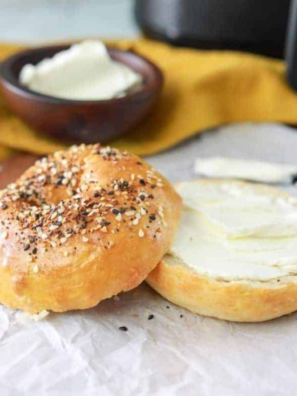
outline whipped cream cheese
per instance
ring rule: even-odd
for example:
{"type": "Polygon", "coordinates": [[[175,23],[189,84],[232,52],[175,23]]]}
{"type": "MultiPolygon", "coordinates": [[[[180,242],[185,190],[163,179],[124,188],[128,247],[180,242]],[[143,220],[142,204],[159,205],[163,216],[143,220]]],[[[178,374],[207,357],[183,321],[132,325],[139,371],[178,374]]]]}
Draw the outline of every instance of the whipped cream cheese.
{"type": "Polygon", "coordinates": [[[23,67],[20,73],[19,79],[21,84],[36,92],[59,98],[78,100],[104,100],[122,96],[126,94],[128,90],[141,85],[142,81],[142,76],[134,72],[133,70],[121,63],[116,62],[111,59],[105,46],[101,41],[89,40],[72,46],[68,49],[58,53],[51,58],[43,60],[35,65],[28,64],[23,67]]]}
{"type": "Polygon", "coordinates": [[[293,165],[278,164],[266,162],[247,160],[242,160],[220,157],[211,157],[213,158],[199,159],[196,160],[194,170],[196,174],[216,178],[232,178],[271,183],[291,183],[294,176],[297,176],[297,166],[293,165]]]}
{"type": "Polygon", "coordinates": [[[199,274],[226,281],[237,280],[243,280],[266,281],[290,275],[297,274],[297,199],[290,197],[276,197],[272,194],[261,193],[250,185],[232,181],[220,182],[203,181],[195,183],[182,183],[176,188],[184,201],[183,215],[172,247],[169,253],[169,263],[170,256],[187,265],[199,274]]]}

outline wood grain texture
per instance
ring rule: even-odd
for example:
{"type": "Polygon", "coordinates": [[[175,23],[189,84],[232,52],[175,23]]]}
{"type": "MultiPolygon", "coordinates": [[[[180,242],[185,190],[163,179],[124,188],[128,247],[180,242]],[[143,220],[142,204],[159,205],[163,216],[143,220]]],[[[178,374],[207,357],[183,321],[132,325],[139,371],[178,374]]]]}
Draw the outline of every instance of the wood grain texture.
{"type": "Polygon", "coordinates": [[[0,189],[4,188],[10,183],[14,181],[30,166],[40,157],[31,154],[21,153],[16,155],[15,155],[10,158],[1,164],[0,173],[0,189]]]}

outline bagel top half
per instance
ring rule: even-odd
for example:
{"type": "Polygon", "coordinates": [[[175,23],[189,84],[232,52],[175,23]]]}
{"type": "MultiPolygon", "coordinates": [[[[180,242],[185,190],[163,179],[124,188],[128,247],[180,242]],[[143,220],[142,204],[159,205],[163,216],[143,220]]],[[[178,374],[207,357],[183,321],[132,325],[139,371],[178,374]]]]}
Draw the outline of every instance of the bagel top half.
{"type": "Polygon", "coordinates": [[[0,302],[11,308],[24,310],[31,313],[49,310],[60,312],[75,309],[82,309],[94,306],[100,301],[123,291],[129,290],[140,284],[168,250],[172,242],[181,211],[181,200],[168,181],[137,156],[99,145],[85,146],[73,147],[67,151],[61,151],[38,161],[21,176],[18,180],[0,193],[0,302]]]}

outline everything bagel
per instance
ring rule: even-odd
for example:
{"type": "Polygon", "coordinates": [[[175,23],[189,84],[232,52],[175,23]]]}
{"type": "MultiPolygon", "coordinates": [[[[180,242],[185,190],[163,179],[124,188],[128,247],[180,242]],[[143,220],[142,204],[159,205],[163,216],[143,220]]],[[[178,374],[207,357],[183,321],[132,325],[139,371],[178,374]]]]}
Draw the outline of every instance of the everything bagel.
{"type": "Polygon", "coordinates": [[[143,281],[151,270],[155,267],[170,247],[181,211],[181,200],[168,181],[137,156],[99,145],[85,146],[73,147],[67,151],[62,151],[38,161],[15,182],[0,192],[0,303],[14,309],[20,309],[32,314],[45,310],[60,312],[92,307],[102,300],[135,287],[143,281]]]}

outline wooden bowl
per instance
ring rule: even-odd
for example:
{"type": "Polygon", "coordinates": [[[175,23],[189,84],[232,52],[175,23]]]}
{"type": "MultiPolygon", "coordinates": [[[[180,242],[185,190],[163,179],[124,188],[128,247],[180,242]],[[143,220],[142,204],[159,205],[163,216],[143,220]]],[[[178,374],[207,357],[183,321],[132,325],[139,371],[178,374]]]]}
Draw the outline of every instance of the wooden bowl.
{"type": "Polygon", "coordinates": [[[70,45],[60,45],[58,46],[44,47],[31,49],[20,52],[4,60],[0,66],[0,84],[6,100],[12,111],[29,125],[40,132],[51,136],[59,140],[76,143],[85,143],[106,142],[114,139],[126,133],[142,122],[152,109],[157,99],[163,84],[163,78],[162,73],[158,67],[143,57],[133,52],[111,48],[107,48],[112,59],[124,64],[143,76],[143,86],[136,91],[131,91],[124,97],[107,100],[88,101],[61,99],[31,91],[19,83],[19,73],[23,66],[28,63],[35,64],[45,58],[49,58],[58,52],[67,49],[70,45]]]}

